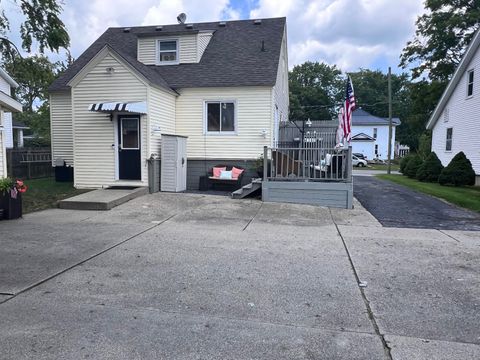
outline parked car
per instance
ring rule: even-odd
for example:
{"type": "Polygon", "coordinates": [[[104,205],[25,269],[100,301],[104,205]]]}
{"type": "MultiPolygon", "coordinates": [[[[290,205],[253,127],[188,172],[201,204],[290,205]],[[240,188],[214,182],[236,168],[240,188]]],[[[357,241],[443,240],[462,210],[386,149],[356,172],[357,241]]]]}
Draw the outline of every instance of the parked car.
{"type": "Polygon", "coordinates": [[[352,165],[358,167],[366,167],[367,165],[367,161],[363,159],[361,159],[356,156],[352,154],[352,165]]]}
{"type": "Polygon", "coordinates": [[[367,160],[367,158],[364,154],[360,153],[353,153],[353,155],[360,159],[365,160],[367,160]]]}

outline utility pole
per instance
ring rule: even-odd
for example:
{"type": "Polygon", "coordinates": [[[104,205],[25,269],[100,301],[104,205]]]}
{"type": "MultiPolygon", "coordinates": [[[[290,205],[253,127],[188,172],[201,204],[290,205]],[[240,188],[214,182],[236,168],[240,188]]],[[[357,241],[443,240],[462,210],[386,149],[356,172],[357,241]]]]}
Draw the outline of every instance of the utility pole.
{"type": "Polygon", "coordinates": [[[388,164],[387,173],[390,174],[391,172],[391,155],[392,143],[391,145],[392,139],[392,98],[391,77],[391,67],[389,67],[388,70],[388,92],[389,122],[389,126],[388,147],[388,164]]]}

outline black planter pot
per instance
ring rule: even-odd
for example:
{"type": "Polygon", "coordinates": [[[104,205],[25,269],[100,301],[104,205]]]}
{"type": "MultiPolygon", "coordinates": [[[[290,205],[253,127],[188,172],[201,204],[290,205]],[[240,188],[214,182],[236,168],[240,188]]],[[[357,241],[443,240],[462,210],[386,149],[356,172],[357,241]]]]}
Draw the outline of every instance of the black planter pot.
{"type": "Polygon", "coordinates": [[[3,209],[3,219],[16,219],[22,217],[22,200],[21,193],[18,193],[16,199],[11,198],[10,193],[5,193],[0,195],[0,208],[3,209]]]}

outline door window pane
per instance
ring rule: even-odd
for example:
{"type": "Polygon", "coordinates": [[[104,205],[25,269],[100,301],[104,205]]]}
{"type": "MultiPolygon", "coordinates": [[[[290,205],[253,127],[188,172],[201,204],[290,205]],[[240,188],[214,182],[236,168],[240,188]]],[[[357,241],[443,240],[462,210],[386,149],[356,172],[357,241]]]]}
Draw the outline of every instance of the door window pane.
{"type": "Polygon", "coordinates": [[[221,115],[222,119],[221,128],[222,131],[234,131],[234,104],[232,103],[222,103],[221,115]]]}
{"type": "Polygon", "coordinates": [[[220,131],[220,103],[208,103],[207,106],[207,130],[210,131],[220,131]]]}
{"type": "Polygon", "coordinates": [[[135,118],[122,118],[122,149],[139,149],[139,141],[138,124],[139,120],[135,118]]]}

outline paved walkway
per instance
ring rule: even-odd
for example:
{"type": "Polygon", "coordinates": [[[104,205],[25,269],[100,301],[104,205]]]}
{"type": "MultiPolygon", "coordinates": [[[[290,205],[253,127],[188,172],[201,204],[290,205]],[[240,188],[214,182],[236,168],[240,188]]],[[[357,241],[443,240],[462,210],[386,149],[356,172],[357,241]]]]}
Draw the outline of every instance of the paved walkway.
{"type": "Polygon", "coordinates": [[[480,289],[479,272],[480,240],[477,232],[384,228],[358,204],[352,211],[299,205],[261,203],[255,200],[233,200],[224,197],[160,193],[141,197],[106,212],[63,210],[49,210],[28,215],[22,220],[0,222],[0,359],[369,359],[480,359],[480,289]]]}
{"type": "Polygon", "coordinates": [[[354,176],[354,195],[368,211],[374,215],[383,226],[392,227],[417,228],[430,228],[444,230],[480,230],[480,214],[465,210],[428,195],[417,192],[403,186],[384,180],[372,177],[358,176],[354,176]]]}

